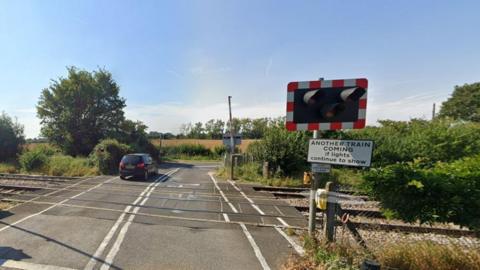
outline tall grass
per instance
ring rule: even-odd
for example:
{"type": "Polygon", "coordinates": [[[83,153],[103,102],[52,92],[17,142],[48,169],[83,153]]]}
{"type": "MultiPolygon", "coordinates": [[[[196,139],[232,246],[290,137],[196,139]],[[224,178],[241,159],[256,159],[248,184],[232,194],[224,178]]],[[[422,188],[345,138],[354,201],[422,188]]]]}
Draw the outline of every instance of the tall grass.
{"type": "Polygon", "coordinates": [[[200,144],[181,144],[174,146],[166,146],[161,148],[161,155],[165,158],[175,159],[198,160],[217,160],[221,158],[221,154],[222,152],[220,148],[216,147],[212,150],[200,144]]]}
{"type": "Polygon", "coordinates": [[[70,156],[62,155],[55,155],[50,158],[48,164],[44,169],[44,174],[58,176],[88,176],[97,175],[99,172],[98,168],[92,164],[89,159],[85,158],[76,157],[76,158],[70,156]]]}
{"type": "MultiPolygon", "coordinates": [[[[258,163],[252,162],[243,164],[234,168],[234,173],[235,179],[242,181],[249,182],[253,182],[269,186],[288,186],[292,187],[299,186],[303,185],[303,179],[298,177],[282,177],[278,175],[272,177],[267,179],[262,177],[262,166],[258,163]]],[[[216,172],[220,177],[225,178],[229,177],[229,171],[226,167],[222,167],[216,172]]]]}
{"type": "Polygon", "coordinates": [[[451,243],[440,244],[429,241],[421,240],[414,242],[388,242],[380,248],[370,252],[348,242],[339,241],[329,244],[320,242],[317,238],[313,238],[306,234],[303,234],[302,239],[306,253],[303,257],[293,256],[283,265],[283,269],[289,270],[312,269],[359,269],[362,262],[366,259],[373,259],[380,263],[382,269],[409,270],[480,270],[480,251],[473,248],[468,249],[457,244],[451,243]]]}
{"type": "Polygon", "coordinates": [[[377,260],[384,266],[396,269],[407,270],[452,270],[459,269],[480,270],[480,250],[467,249],[451,244],[441,244],[425,241],[415,243],[399,243],[386,246],[376,254],[377,260]]]}
{"type": "Polygon", "coordinates": [[[8,163],[0,163],[0,173],[15,173],[17,170],[16,166],[14,164],[8,163]]]}

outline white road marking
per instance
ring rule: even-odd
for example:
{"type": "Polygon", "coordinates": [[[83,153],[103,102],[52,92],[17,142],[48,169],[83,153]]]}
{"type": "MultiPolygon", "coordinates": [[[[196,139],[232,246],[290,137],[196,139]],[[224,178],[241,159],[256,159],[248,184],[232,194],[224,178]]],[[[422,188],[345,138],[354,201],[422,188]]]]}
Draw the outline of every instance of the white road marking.
{"type": "Polygon", "coordinates": [[[262,215],[265,215],[265,213],[255,204],[253,200],[248,197],[240,188],[238,188],[234,182],[230,180],[227,181],[245,198],[251,205],[256,211],[262,215]]]}
{"type": "MultiPolygon", "coordinates": [[[[87,264],[84,269],[89,270],[93,269],[100,257],[110,241],[116,231],[128,212],[130,212],[132,206],[130,205],[125,208],[123,213],[119,217],[115,223],[105,237],[99,246],[96,251],[87,264]]],[[[158,181],[160,181],[168,177],[174,170],[168,172],[164,175],[160,177],[155,181],[148,185],[142,193],[136,199],[132,204],[137,204],[142,198],[148,189],[158,181]]]]}
{"type": "MultiPolygon", "coordinates": [[[[291,245],[299,255],[303,255],[305,252],[303,248],[297,244],[296,244],[294,240],[290,237],[281,229],[277,227],[274,228],[279,232],[279,234],[285,238],[291,245]]],[[[253,200],[250,199],[232,180],[228,180],[229,183],[238,191],[242,194],[242,196],[248,200],[253,208],[262,215],[265,215],[263,211],[256,205],[254,204],[253,200]]],[[[281,217],[277,217],[277,219],[283,226],[290,227],[290,225],[282,218],[281,217]]]]}
{"type": "Polygon", "coordinates": [[[281,222],[282,224],[283,225],[287,227],[289,227],[289,225],[286,221],[285,223],[285,220],[281,219],[283,218],[277,217],[277,220],[281,222]]]}
{"type": "Polygon", "coordinates": [[[214,182],[215,187],[217,188],[222,197],[227,203],[230,207],[234,213],[238,213],[238,211],[228,199],[218,185],[217,181],[216,180],[211,172],[208,173],[208,174],[213,182],[214,182]]]}
{"type": "Polygon", "coordinates": [[[246,224],[240,223],[242,230],[246,236],[251,245],[254,250],[256,256],[260,262],[261,265],[264,270],[270,270],[270,268],[262,254],[258,246],[254,240],[252,236],[245,225],[246,224]]]}
{"type": "MultiPolygon", "coordinates": [[[[254,239],[252,235],[249,232],[246,226],[242,221],[238,224],[241,226],[243,233],[244,233],[253,249],[256,256],[262,266],[263,270],[270,270],[270,268],[254,239]]],[[[228,199],[218,185],[217,181],[216,180],[213,175],[213,173],[209,172],[208,174],[216,187],[226,202],[228,202],[232,210],[236,213],[238,212],[236,210],[231,203],[229,203],[228,199]]],[[[228,216],[228,215],[224,214],[225,221],[231,222],[228,216]]]]}
{"type": "MultiPolygon", "coordinates": [[[[109,182],[115,179],[116,177],[108,179],[107,180],[89,189],[78,194],[61,201],[61,202],[56,203],[49,207],[45,209],[31,215],[25,217],[17,221],[0,228],[0,232],[6,230],[6,229],[16,225],[31,218],[41,214],[72,199],[73,199],[87,192],[97,188],[104,184],[109,182]]],[[[73,185],[64,188],[57,191],[65,190],[71,187],[78,185],[84,181],[81,181],[73,185]]],[[[90,179],[88,179],[84,180],[85,181],[90,179]]]]}
{"type": "Polygon", "coordinates": [[[154,190],[161,182],[164,178],[169,176],[177,172],[180,169],[178,168],[174,170],[169,172],[165,175],[159,178],[150,184],[142,193],[138,198],[138,200],[133,204],[137,204],[139,199],[143,198],[143,200],[134,208],[127,221],[123,226],[120,231],[116,239],[104,261],[100,269],[102,270],[106,270],[110,268],[116,255],[120,249],[120,247],[125,237],[129,227],[132,223],[136,213],[138,213],[140,206],[143,206],[149,198],[149,197],[154,190]],[[146,192],[145,196],[142,195],[146,192]]]}
{"type": "Polygon", "coordinates": [[[225,213],[223,213],[223,216],[226,222],[230,222],[230,220],[227,214],[225,213]]]}
{"type": "Polygon", "coordinates": [[[2,267],[16,269],[22,269],[43,270],[74,270],[71,268],[61,267],[57,266],[40,264],[33,263],[21,261],[12,260],[8,259],[7,260],[3,259],[0,259],[0,266],[2,267]]]}
{"type": "Polygon", "coordinates": [[[299,245],[280,228],[276,227],[275,228],[279,234],[283,236],[291,245],[299,255],[303,256],[305,253],[304,249],[299,245]]]}

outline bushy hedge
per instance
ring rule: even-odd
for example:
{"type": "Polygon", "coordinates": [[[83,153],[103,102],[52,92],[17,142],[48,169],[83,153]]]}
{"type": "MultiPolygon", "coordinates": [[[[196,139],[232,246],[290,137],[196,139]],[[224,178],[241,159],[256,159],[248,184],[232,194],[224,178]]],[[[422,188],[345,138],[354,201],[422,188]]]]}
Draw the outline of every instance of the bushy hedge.
{"type": "Polygon", "coordinates": [[[345,138],[356,139],[369,139],[374,140],[375,144],[373,159],[373,166],[378,167],[401,162],[408,162],[420,158],[426,161],[434,162],[439,161],[450,162],[465,157],[480,154],[480,123],[457,122],[447,119],[437,119],[430,121],[414,119],[410,121],[389,121],[391,120],[380,121],[381,126],[377,127],[368,127],[362,130],[347,132],[343,134],[345,138]]]}
{"type": "Polygon", "coordinates": [[[46,144],[42,144],[35,147],[29,150],[24,151],[19,158],[19,162],[22,170],[28,172],[36,172],[34,171],[40,172],[43,170],[45,170],[48,165],[50,157],[61,152],[61,149],[46,144]]]}
{"type": "Polygon", "coordinates": [[[106,139],[97,144],[91,154],[90,158],[97,167],[102,174],[118,174],[118,169],[119,163],[123,155],[127,154],[131,152],[131,148],[127,145],[119,143],[116,139],[106,139]]]}
{"type": "Polygon", "coordinates": [[[419,161],[406,163],[400,163],[372,170],[365,175],[365,184],[373,196],[380,201],[383,208],[388,209],[393,216],[407,221],[434,222],[451,222],[480,231],[480,217],[479,213],[480,205],[480,155],[448,163],[438,162],[433,165],[419,161]]]}
{"type": "Polygon", "coordinates": [[[308,168],[308,164],[306,160],[308,149],[308,139],[311,137],[305,132],[289,132],[283,127],[272,127],[267,130],[263,139],[259,141],[250,144],[247,149],[247,153],[253,156],[254,159],[260,161],[268,161],[271,169],[275,172],[285,176],[290,176],[302,172],[308,168]]]}

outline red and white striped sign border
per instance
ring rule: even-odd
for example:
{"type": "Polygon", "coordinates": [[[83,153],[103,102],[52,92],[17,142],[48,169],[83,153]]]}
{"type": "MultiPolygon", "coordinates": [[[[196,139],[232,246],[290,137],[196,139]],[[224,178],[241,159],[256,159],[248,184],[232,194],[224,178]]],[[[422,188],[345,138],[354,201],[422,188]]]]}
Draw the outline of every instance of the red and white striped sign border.
{"type": "Polygon", "coordinates": [[[366,113],[368,80],[364,78],[357,79],[331,80],[306,81],[298,82],[289,82],[287,89],[287,104],[286,127],[288,131],[313,130],[329,130],[352,129],[360,129],[365,127],[366,123],[366,113]],[[360,98],[359,103],[358,120],[354,122],[337,122],[315,123],[297,123],[293,122],[294,116],[294,92],[299,89],[308,89],[331,88],[335,88],[338,87],[363,87],[367,92],[360,98]]]}

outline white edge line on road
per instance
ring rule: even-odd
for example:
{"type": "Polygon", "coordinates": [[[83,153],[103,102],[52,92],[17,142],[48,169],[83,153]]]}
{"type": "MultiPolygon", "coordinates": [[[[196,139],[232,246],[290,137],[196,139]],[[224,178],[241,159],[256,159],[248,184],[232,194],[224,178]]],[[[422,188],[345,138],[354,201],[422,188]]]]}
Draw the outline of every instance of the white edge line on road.
{"type": "MultiPolygon", "coordinates": [[[[107,180],[89,189],[78,194],[61,201],[50,206],[45,209],[38,212],[25,217],[10,224],[4,226],[4,227],[0,228],[0,232],[1,232],[24,221],[41,214],[53,208],[62,204],[83,194],[88,191],[90,191],[101,186],[102,185],[111,181],[115,179],[116,177],[108,179],[107,180]]],[[[73,185],[66,187],[63,189],[57,190],[60,191],[65,190],[74,186],[78,185],[83,182],[83,181],[81,181],[73,185]]],[[[84,182],[85,181],[90,179],[85,179],[84,182]]]]}
{"type": "MultiPolygon", "coordinates": [[[[279,234],[285,238],[291,245],[299,255],[303,255],[305,252],[303,248],[299,245],[281,229],[277,227],[275,227],[275,228],[279,234]]],[[[266,214],[249,198],[248,197],[232,180],[228,180],[229,183],[238,191],[242,194],[242,196],[250,202],[252,207],[258,212],[262,215],[266,214]]],[[[280,217],[277,217],[277,220],[283,225],[287,227],[291,227],[290,226],[285,220],[280,217]]]]}
{"type": "MultiPolygon", "coordinates": [[[[249,232],[245,224],[241,222],[239,224],[241,227],[243,232],[247,238],[250,244],[253,249],[256,256],[262,266],[263,270],[270,270],[270,268],[263,255],[260,249],[256,243],[253,237],[249,232]]],[[[216,187],[224,199],[225,201],[229,202],[228,199],[218,185],[217,181],[214,177],[212,172],[209,172],[208,174],[216,187]]],[[[224,216],[225,220],[229,222],[230,220],[229,221],[228,215],[224,214],[224,216]]],[[[230,206],[235,213],[237,213],[236,209],[229,203],[230,206]]]]}
{"type": "Polygon", "coordinates": [[[260,262],[264,270],[270,270],[270,268],[262,254],[258,246],[254,240],[252,236],[245,225],[246,224],[240,223],[240,225],[243,231],[251,245],[254,250],[256,256],[260,262]]]}
{"type": "Polygon", "coordinates": [[[230,220],[227,214],[225,213],[223,213],[224,220],[227,222],[230,222],[230,220]]]}
{"type": "MultiPolygon", "coordinates": [[[[228,180],[229,183],[245,198],[251,205],[256,211],[262,215],[265,215],[265,213],[255,204],[253,200],[246,195],[232,180],[228,180]]],[[[287,225],[288,227],[288,224],[287,225]]]]}
{"type": "Polygon", "coordinates": [[[0,259],[0,267],[3,267],[15,269],[28,269],[49,270],[73,270],[72,268],[68,268],[64,267],[49,265],[39,264],[21,261],[12,260],[8,259],[0,259]]]}
{"type": "MultiPolygon", "coordinates": [[[[128,229],[134,218],[136,213],[138,213],[140,206],[144,205],[149,198],[149,197],[156,187],[160,184],[162,180],[164,180],[175,173],[180,169],[178,167],[177,169],[170,171],[164,175],[158,178],[153,182],[141,193],[137,199],[133,204],[137,204],[143,198],[140,204],[134,208],[127,221],[122,227],[115,241],[105,259],[100,269],[103,270],[109,269],[112,264],[115,257],[118,252],[128,230],[128,229]],[[145,196],[143,199],[144,194],[145,196]]],[[[101,252],[99,250],[98,258],[103,253],[103,249],[101,252]]],[[[88,264],[92,260],[96,261],[95,257],[92,257],[88,264]]],[[[85,269],[93,269],[93,267],[89,268],[85,267],[85,269]]],[[[108,242],[112,239],[108,239],[107,244],[108,246],[108,242]]],[[[95,266],[94,262],[93,266],[95,266]]]]}
{"type": "MultiPolygon", "coordinates": [[[[130,212],[131,206],[132,205],[128,205],[124,210],[124,213],[121,214],[115,223],[105,237],[97,249],[93,256],[92,256],[87,264],[84,269],[89,270],[93,269],[97,261],[97,258],[99,258],[110,241],[119,226],[127,214],[125,212],[130,212]]],[[[155,183],[156,182],[152,182],[152,183],[148,185],[146,189],[141,193],[139,197],[137,197],[133,204],[137,204],[139,200],[141,200],[142,197],[145,192],[149,187],[155,183]]],[[[160,180],[167,177],[169,173],[173,171],[173,170],[162,176],[156,180],[160,180]]]]}
{"type": "Polygon", "coordinates": [[[303,256],[305,253],[304,248],[299,245],[284,232],[281,228],[275,227],[275,228],[279,234],[281,234],[291,245],[300,256],[303,256]]]}
{"type": "Polygon", "coordinates": [[[213,182],[214,182],[215,187],[217,188],[222,197],[228,204],[234,213],[238,213],[238,211],[228,199],[218,185],[217,181],[216,180],[211,172],[208,173],[208,174],[213,182]]]}

